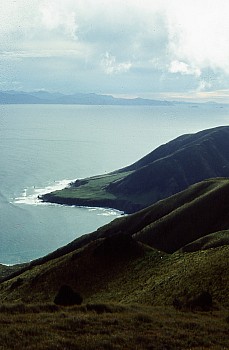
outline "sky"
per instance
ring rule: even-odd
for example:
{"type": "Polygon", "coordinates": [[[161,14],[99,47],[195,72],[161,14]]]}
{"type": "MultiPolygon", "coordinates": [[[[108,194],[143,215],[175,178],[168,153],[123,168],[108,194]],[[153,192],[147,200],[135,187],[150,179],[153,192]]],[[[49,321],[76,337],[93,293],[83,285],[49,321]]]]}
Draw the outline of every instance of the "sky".
{"type": "Polygon", "coordinates": [[[71,94],[79,92],[105,94],[122,97],[138,97],[174,100],[188,100],[228,102],[229,92],[229,0],[84,0],[0,0],[0,90],[36,91],[41,90],[71,94]]]}

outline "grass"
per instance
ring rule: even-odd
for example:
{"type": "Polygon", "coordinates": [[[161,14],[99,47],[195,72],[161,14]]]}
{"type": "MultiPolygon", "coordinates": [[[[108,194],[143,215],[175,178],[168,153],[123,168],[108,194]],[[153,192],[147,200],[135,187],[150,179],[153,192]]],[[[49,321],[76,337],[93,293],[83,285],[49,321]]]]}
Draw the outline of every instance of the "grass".
{"type": "Polygon", "coordinates": [[[118,304],[102,304],[105,311],[101,313],[96,313],[96,304],[90,309],[90,304],[77,307],[50,309],[51,305],[39,305],[26,305],[24,312],[18,313],[18,306],[8,305],[4,310],[0,310],[0,349],[27,349],[31,350],[50,349],[78,349],[82,350],[87,349],[162,349],[176,350],[183,349],[211,349],[218,350],[227,349],[229,345],[228,334],[227,312],[223,310],[210,313],[201,313],[179,312],[172,308],[164,308],[134,305],[125,306],[118,304]]]}
{"type": "Polygon", "coordinates": [[[111,174],[96,176],[86,179],[85,184],[78,187],[71,186],[62,190],[53,192],[52,195],[57,196],[61,198],[71,198],[99,200],[104,199],[116,199],[116,196],[106,191],[106,187],[110,182],[114,182],[128,175],[128,173],[117,173],[115,174],[111,174]]]}
{"type": "Polygon", "coordinates": [[[5,277],[13,273],[18,271],[22,268],[26,268],[27,265],[28,267],[28,263],[23,263],[25,264],[17,264],[10,266],[8,266],[0,264],[0,279],[5,277]]]}

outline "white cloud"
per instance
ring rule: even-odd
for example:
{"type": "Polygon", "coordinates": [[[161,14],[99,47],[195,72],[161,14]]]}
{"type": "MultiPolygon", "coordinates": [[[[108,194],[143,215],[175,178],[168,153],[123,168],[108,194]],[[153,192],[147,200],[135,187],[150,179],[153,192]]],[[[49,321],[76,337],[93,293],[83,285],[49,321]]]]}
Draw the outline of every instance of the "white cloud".
{"type": "Polygon", "coordinates": [[[65,6],[66,3],[62,1],[63,2],[54,1],[48,0],[50,1],[46,1],[40,6],[41,18],[42,23],[46,29],[51,31],[58,30],[63,31],[73,39],[76,40],[77,38],[77,32],[78,26],[76,22],[76,16],[74,10],[65,6]]]}
{"type": "MultiPolygon", "coordinates": [[[[180,90],[185,89],[201,91],[212,89],[223,89],[228,86],[229,72],[229,23],[228,19],[229,7],[228,0],[166,0],[112,0],[108,2],[104,0],[2,0],[0,4],[0,54],[1,64],[11,63],[10,69],[14,71],[15,77],[9,76],[8,81],[17,80],[20,68],[19,63],[26,61],[31,73],[31,83],[39,63],[40,71],[40,80],[47,80],[48,72],[56,67],[56,80],[59,74],[60,85],[64,70],[68,72],[68,76],[78,77],[84,75],[84,84],[88,86],[88,91],[93,84],[92,79],[100,82],[101,88],[105,81],[111,83],[121,84],[118,75],[129,72],[125,75],[126,93],[133,92],[134,87],[147,91],[158,88],[165,91],[175,89],[180,90]],[[214,79],[208,78],[205,73],[209,70],[214,79]],[[109,75],[113,75],[113,80],[109,79],[109,75]]],[[[6,71],[4,81],[7,77],[7,70],[2,67],[2,72],[6,71]]],[[[23,72],[21,71],[19,80],[23,80],[23,72]]]]}
{"type": "Polygon", "coordinates": [[[116,57],[111,55],[109,52],[106,52],[104,56],[101,61],[101,65],[106,74],[111,74],[126,73],[131,68],[132,64],[129,62],[122,62],[118,63],[116,60],[116,57]]]}
{"type": "Polygon", "coordinates": [[[212,84],[208,81],[202,80],[201,79],[197,88],[197,91],[204,91],[212,87],[212,84]]]}
{"type": "Polygon", "coordinates": [[[207,67],[214,69],[221,69],[227,74],[229,74],[229,47],[228,43],[229,33],[229,23],[228,19],[229,7],[229,2],[226,0],[221,0],[217,2],[214,0],[204,0],[200,1],[196,0],[188,1],[175,0],[168,3],[167,14],[169,37],[169,49],[171,56],[179,61],[183,61],[200,69],[207,67]]]}
{"type": "Polygon", "coordinates": [[[171,62],[169,66],[169,72],[172,73],[180,73],[186,75],[194,75],[198,77],[202,74],[201,73],[200,69],[195,67],[191,67],[191,66],[184,62],[178,61],[179,60],[175,60],[171,62]]]}

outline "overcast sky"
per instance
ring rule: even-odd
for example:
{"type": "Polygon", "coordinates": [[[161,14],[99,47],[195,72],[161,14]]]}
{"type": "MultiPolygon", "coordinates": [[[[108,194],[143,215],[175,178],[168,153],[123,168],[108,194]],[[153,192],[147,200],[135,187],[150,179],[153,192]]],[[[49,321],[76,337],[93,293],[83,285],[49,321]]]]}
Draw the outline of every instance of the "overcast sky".
{"type": "Polygon", "coordinates": [[[136,96],[165,99],[185,98],[183,99],[228,101],[229,91],[229,0],[60,0],[0,0],[0,90],[38,90],[59,91],[64,93],[87,92],[132,97],[136,96]]]}

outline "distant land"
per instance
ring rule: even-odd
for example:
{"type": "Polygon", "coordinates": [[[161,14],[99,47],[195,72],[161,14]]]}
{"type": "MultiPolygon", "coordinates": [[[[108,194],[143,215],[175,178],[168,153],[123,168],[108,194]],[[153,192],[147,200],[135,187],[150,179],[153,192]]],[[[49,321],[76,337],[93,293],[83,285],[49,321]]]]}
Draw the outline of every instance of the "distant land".
{"type": "Polygon", "coordinates": [[[118,209],[128,213],[132,213],[142,209],[160,200],[182,191],[191,185],[206,179],[220,177],[229,177],[229,126],[223,126],[202,131],[195,134],[191,134],[183,135],[159,147],[138,161],[131,165],[108,174],[95,176],[78,180],[72,183],[65,189],[46,194],[40,197],[43,201],[68,205],[107,207],[118,209]]]}
{"type": "MultiPolygon", "coordinates": [[[[195,107],[204,103],[188,102],[176,101],[158,100],[139,98],[116,98],[111,95],[103,95],[92,93],[87,93],[65,94],[57,92],[58,93],[51,93],[47,91],[39,91],[29,92],[10,90],[8,91],[0,91],[0,104],[56,104],[97,105],[110,105],[133,106],[171,106],[179,104],[186,104],[195,107]]],[[[217,103],[207,102],[207,104],[212,105],[217,105],[217,103]]],[[[220,104],[221,106],[226,104],[220,104]]]]}
{"type": "Polygon", "coordinates": [[[67,104],[90,105],[144,105],[161,106],[165,106],[172,105],[172,103],[167,101],[154,100],[138,98],[130,99],[116,98],[110,95],[100,95],[93,93],[78,93],[70,95],[66,95],[61,93],[51,93],[43,91],[31,92],[24,92],[20,91],[18,92],[13,90],[11,91],[0,91],[0,104],[67,104]]]}

